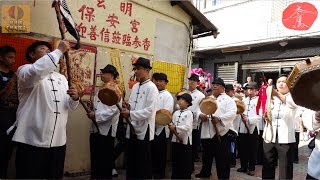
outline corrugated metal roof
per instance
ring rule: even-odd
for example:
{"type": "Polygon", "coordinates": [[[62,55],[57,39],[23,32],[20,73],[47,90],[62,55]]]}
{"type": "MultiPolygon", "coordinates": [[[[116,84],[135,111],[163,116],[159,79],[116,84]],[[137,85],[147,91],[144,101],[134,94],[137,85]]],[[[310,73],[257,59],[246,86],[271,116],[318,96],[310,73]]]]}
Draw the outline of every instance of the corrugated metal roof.
{"type": "Polygon", "coordinates": [[[196,38],[208,36],[213,35],[215,39],[219,33],[218,30],[218,28],[211,23],[192,3],[191,1],[187,0],[183,0],[179,1],[171,0],[171,3],[174,7],[174,5],[178,5],[180,7],[187,13],[192,17],[192,23],[194,27],[193,31],[193,35],[198,35],[196,38]]]}

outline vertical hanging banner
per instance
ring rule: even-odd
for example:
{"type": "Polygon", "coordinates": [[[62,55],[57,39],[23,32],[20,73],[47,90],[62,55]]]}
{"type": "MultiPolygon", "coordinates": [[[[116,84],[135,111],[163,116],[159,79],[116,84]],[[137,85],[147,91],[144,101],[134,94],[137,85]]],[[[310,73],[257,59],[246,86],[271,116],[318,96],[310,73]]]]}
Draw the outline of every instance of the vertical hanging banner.
{"type": "Polygon", "coordinates": [[[112,65],[115,66],[119,74],[119,82],[120,86],[122,89],[123,90],[125,89],[124,82],[124,78],[123,74],[122,67],[120,60],[120,53],[119,49],[111,49],[110,52],[110,56],[112,65]]]}
{"type": "MultiPolygon", "coordinates": [[[[92,93],[93,95],[94,91],[95,77],[96,61],[96,57],[97,51],[96,47],[89,46],[85,45],[80,45],[80,48],[77,50],[71,49],[69,50],[70,66],[72,80],[81,82],[84,86],[85,90],[84,96],[81,98],[84,100],[89,100],[92,93]]],[[[66,76],[67,76],[66,71],[66,65],[64,60],[60,60],[60,73],[66,76]]]]}

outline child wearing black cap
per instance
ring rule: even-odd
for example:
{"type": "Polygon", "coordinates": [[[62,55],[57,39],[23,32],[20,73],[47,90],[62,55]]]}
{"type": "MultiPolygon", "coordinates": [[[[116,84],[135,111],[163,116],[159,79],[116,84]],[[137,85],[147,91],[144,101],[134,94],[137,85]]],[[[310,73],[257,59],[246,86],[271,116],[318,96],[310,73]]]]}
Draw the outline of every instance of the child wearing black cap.
{"type": "Polygon", "coordinates": [[[177,131],[178,135],[182,142],[178,142],[176,135],[172,137],[172,174],[171,179],[191,179],[192,149],[192,139],[193,119],[193,115],[191,111],[186,108],[192,105],[192,99],[191,94],[185,93],[177,97],[180,109],[173,114],[172,120],[173,124],[170,124],[169,127],[171,131],[177,131]]]}

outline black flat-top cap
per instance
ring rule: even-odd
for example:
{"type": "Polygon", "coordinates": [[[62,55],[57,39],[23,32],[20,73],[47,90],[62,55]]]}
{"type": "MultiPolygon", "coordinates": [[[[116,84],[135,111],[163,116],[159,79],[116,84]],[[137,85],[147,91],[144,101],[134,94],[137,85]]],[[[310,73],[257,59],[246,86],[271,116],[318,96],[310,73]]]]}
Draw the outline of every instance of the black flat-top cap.
{"type": "Polygon", "coordinates": [[[217,84],[221,85],[225,87],[225,84],[223,79],[218,77],[219,78],[214,79],[212,82],[212,84],[217,84]]]}
{"type": "Polygon", "coordinates": [[[200,80],[199,81],[199,76],[195,74],[193,74],[187,79],[199,82],[200,80]]]}
{"type": "Polygon", "coordinates": [[[152,77],[156,80],[163,80],[168,83],[167,75],[164,73],[154,73],[152,77]]]}
{"type": "Polygon", "coordinates": [[[188,106],[192,106],[192,98],[190,94],[188,93],[184,93],[181,95],[177,96],[177,100],[180,100],[178,99],[182,98],[190,105],[188,106]]]}
{"type": "Polygon", "coordinates": [[[225,90],[234,90],[234,88],[232,84],[226,84],[225,86],[225,90]]]}
{"type": "Polygon", "coordinates": [[[150,60],[142,57],[139,57],[137,61],[131,65],[137,66],[138,65],[142,66],[146,68],[152,69],[151,65],[150,64],[150,60]]]}
{"type": "Polygon", "coordinates": [[[117,72],[117,70],[113,65],[109,64],[102,69],[99,70],[103,73],[109,73],[113,74],[115,78],[120,74],[117,72]]]}

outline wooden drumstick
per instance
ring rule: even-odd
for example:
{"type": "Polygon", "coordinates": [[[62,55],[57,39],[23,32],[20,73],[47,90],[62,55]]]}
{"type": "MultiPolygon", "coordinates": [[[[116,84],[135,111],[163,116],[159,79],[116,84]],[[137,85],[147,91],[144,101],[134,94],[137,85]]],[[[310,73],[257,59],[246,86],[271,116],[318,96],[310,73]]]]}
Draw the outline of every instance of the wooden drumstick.
{"type": "Polygon", "coordinates": [[[211,118],[212,120],[211,121],[213,125],[214,130],[215,130],[217,137],[219,141],[220,143],[221,141],[221,137],[219,133],[218,129],[215,123],[212,122],[213,118],[214,119],[212,114],[211,113],[211,118]]]}
{"type": "MultiPolygon", "coordinates": [[[[84,102],[80,99],[79,101],[87,113],[91,112],[91,108],[90,110],[89,107],[86,106],[84,102]]],[[[94,124],[97,129],[97,130],[100,135],[100,131],[97,123],[95,119],[96,118],[92,119],[91,119],[93,124],[94,124]]]]}
{"type": "MultiPolygon", "coordinates": [[[[55,8],[56,13],[59,26],[59,28],[62,40],[63,39],[65,39],[65,34],[63,28],[63,23],[61,19],[61,14],[58,6],[59,6],[57,1],[55,1],[54,0],[53,5],[55,8]]],[[[72,85],[72,78],[70,69],[71,69],[69,57],[68,51],[64,53],[64,55],[66,62],[66,66],[67,76],[68,86],[71,87],[72,85]]],[[[79,100],[82,105],[86,111],[87,113],[91,111],[84,103],[81,99],[79,100]]],[[[99,134],[100,132],[97,122],[96,123],[95,119],[92,119],[93,124],[95,125],[98,131],[99,134]]]]}
{"type": "Polygon", "coordinates": [[[249,129],[244,119],[244,114],[240,114],[243,124],[244,122],[245,128],[246,128],[248,133],[249,133],[249,129]]]}
{"type": "MultiPolygon", "coordinates": [[[[135,135],[136,135],[135,130],[131,122],[128,118],[125,118],[126,121],[130,127],[131,132],[135,135]]],[[[122,109],[118,103],[116,105],[120,112],[122,111],[122,109]]]]}

